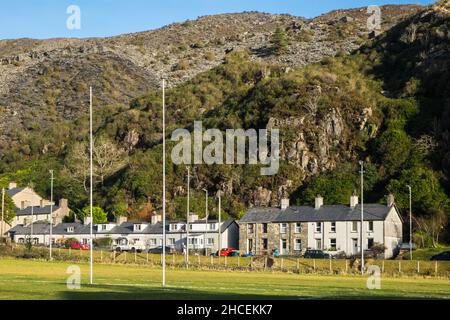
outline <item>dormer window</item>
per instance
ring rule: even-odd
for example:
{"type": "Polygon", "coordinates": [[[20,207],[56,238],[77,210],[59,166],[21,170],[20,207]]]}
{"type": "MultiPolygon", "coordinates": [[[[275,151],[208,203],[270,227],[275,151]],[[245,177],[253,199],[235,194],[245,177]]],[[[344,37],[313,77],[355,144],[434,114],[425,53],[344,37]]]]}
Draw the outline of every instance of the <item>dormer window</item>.
{"type": "Polygon", "coordinates": [[[100,230],[103,231],[107,230],[107,225],[103,224],[101,225],[100,226],[100,230]]]}
{"type": "Polygon", "coordinates": [[[209,228],[210,230],[214,230],[215,228],[215,223],[211,223],[210,225],[209,223],[209,228]]]}
{"type": "Polygon", "coordinates": [[[141,231],[142,229],[142,225],[140,224],[135,224],[134,227],[134,231],[141,231]]]}
{"type": "Polygon", "coordinates": [[[72,226],[68,227],[67,228],[67,232],[72,233],[74,232],[74,227],[72,226]]]}
{"type": "Polygon", "coordinates": [[[177,228],[177,224],[170,224],[169,227],[169,231],[175,231],[179,228],[177,228]]]}

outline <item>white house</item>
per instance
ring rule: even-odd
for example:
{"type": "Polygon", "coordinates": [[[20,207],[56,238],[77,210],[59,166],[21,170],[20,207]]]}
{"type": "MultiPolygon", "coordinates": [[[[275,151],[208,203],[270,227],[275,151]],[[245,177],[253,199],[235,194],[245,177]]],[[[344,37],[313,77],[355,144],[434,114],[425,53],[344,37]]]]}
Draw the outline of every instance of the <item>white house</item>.
{"type": "MultiPolygon", "coordinates": [[[[101,223],[93,225],[93,235],[94,239],[109,238],[114,242],[122,241],[125,237],[131,244],[137,241],[144,243],[149,250],[163,245],[163,224],[157,216],[152,222],[140,222],[124,221],[123,217],[118,223],[101,223]]],[[[238,248],[239,227],[235,220],[230,219],[220,223],[215,220],[208,221],[208,223],[204,220],[197,220],[189,222],[189,249],[196,251],[204,252],[206,247],[208,253],[219,250],[219,234],[222,247],[231,247],[238,248]]],[[[19,243],[23,243],[27,241],[31,238],[34,244],[49,245],[49,236],[50,232],[48,223],[30,223],[26,225],[18,225],[8,231],[9,235],[14,242],[19,243]]],[[[89,243],[90,227],[90,222],[86,219],[84,224],[78,223],[60,223],[53,227],[53,243],[62,243],[69,238],[74,238],[83,243],[89,243]]],[[[187,235],[186,228],[187,222],[177,221],[170,221],[166,223],[166,234],[167,246],[181,252],[186,246],[187,235]]]]}

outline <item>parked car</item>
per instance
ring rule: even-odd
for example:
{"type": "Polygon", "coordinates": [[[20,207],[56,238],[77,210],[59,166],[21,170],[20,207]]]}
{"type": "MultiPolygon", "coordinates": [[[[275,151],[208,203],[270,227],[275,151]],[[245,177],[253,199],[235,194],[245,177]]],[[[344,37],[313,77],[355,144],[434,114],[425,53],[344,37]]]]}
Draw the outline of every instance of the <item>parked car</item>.
{"type": "Polygon", "coordinates": [[[450,261],[450,251],[444,251],[446,252],[442,252],[436,255],[432,256],[430,260],[437,261],[450,261]]]}
{"type": "MultiPolygon", "coordinates": [[[[152,248],[148,250],[148,253],[157,254],[162,254],[163,252],[163,246],[157,246],[159,247],[152,248]]],[[[167,254],[171,254],[172,252],[172,248],[167,246],[165,248],[165,253],[167,254]]]]}
{"type": "Polygon", "coordinates": [[[120,238],[116,240],[116,244],[112,245],[112,250],[119,252],[125,251],[134,252],[140,252],[145,251],[146,247],[144,243],[140,241],[130,241],[126,238],[120,238]]]}
{"type": "MultiPolygon", "coordinates": [[[[232,252],[237,250],[234,248],[230,247],[228,248],[224,248],[220,250],[220,256],[231,256],[232,252]]],[[[216,252],[211,254],[213,256],[217,256],[219,255],[219,251],[216,252]]],[[[237,255],[239,254],[238,252],[237,255]]]]}
{"type": "Polygon", "coordinates": [[[320,259],[332,259],[336,258],[334,256],[324,252],[325,251],[319,250],[307,249],[305,252],[303,257],[305,258],[320,259]]]}
{"type": "Polygon", "coordinates": [[[85,244],[78,242],[72,242],[69,244],[69,248],[71,249],[80,250],[89,250],[90,248],[89,244],[85,244]]]}

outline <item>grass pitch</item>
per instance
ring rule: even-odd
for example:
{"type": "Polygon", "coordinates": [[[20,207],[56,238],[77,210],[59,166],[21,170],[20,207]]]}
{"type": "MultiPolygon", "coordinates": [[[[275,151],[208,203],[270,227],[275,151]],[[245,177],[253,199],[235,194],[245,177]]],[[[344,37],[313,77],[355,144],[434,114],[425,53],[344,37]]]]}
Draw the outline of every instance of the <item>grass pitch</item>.
{"type": "Polygon", "coordinates": [[[94,285],[89,286],[89,265],[84,263],[34,261],[8,258],[0,260],[0,299],[169,299],[314,299],[395,299],[399,298],[426,299],[435,298],[450,299],[450,279],[420,278],[381,278],[381,290],[367,290],[367,277],[335,275],[302,275],[277,272],[227,272],[174,269],[167,268],[167,288],[161,289],[161,268],[144,266],[126,265],[94,265],[94,285]],[[81,289],[72,290],[67,288],[67,268],[72,265],[78,265],[81,270],[81,289]]]}

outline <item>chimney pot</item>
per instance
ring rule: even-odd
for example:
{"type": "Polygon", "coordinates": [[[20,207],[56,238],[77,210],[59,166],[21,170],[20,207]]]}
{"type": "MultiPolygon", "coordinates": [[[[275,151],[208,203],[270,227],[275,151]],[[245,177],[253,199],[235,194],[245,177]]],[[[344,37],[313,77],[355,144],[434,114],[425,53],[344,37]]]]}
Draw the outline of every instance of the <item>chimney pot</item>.
{"type": "Polygon", "coordinates": [[[323,197],[322,197],[319,195],[317,195],[315,199],[315,209],[318,210],[323,206],[323,197]]]}
{"type": "Polygon", "coordinates": [[[355,208],[359,201],[358,196],[357,196],[355,191],[354,191],[350,199],[350,206],[351,208],[355,208]]]}
{"type": "Polygon", "coordinates": [[[282,199],[281,200],[281,209],[284,210],[288,208],[289,206],[289,198],[284,198],[282,199]]]}
{"type": "Polygon", "coordinates": [[[395,199],[393,195],[391,194],[389,194],[387,198],[387,206],[390,207],[393,205],[394,205],[395,201],[395,199]]]}

